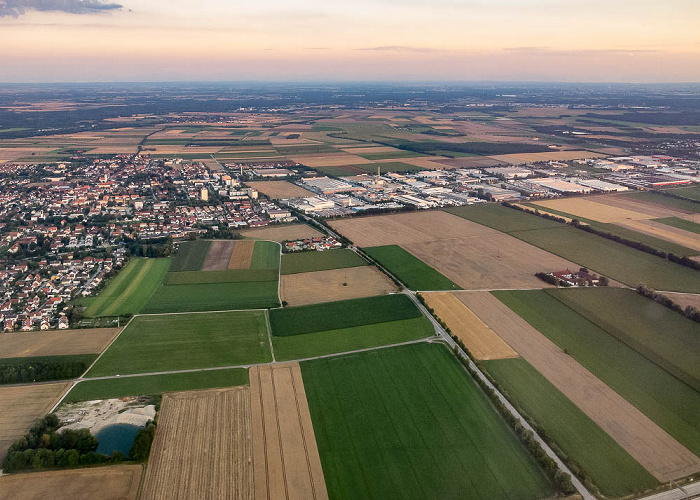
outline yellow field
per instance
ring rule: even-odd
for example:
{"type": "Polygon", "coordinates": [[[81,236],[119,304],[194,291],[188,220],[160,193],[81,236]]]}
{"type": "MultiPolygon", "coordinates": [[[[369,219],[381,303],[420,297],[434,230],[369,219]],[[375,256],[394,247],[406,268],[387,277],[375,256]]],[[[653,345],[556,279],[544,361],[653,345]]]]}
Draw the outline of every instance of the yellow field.
{"type": "Polygon", "coordinates": [[[258,182],[247,182],[247,185],[268,196],[273,199],[277,199],[301,197],[310,197],[315,196],[315,193],[287,181],[260,181],[258,182]]]}
{"type": "Polygon", "coordinates": [[[655,218],[652,215],[637,211],[612,206],[600,203],[587,198],[562,198],[560,199],[538,201],[534,202],[536,205],[568,213],[572,215],[589,219],[604,223],[614,223],[632,220],[642,220],[655,218]]]}
{"type": "Polygon", "coordinates": [[[279,242],[311,238],[323,236],[321,232],[305,224],[291,224],[287,225],[277,225],[254,229],[245,230],[241,231],[242,237],[275,241],[279,242]]]}
{"type": "Polygon", "coordinates": [[[4,358],[65,355],[78,354],[87,354],[100,353],[118,333],[118,329],[102,328],[104,329],[86,329],[7,333],[0,333],[0,356],[4,358]]]}
{"type": "Polygon", "coordinates": [[[519,355],[504,341],[474,314],[459,300],[451,292],[433,292],[422,294],[428,305],[434,310],[438,317],[446,323],[452,332],[462,341],[473,356],[478,360],[486,360],[510,358],[515,358],[519,355]]]}

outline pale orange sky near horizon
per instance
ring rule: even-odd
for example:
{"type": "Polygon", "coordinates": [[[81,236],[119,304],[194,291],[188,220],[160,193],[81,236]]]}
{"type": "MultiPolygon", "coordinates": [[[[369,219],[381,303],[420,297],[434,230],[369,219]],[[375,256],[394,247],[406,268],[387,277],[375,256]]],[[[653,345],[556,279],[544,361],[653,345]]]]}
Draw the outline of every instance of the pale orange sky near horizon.
{"type": "Polygon", "coordinates": [[[687,82],[700,82],[700,3],[696,0],[639,1],[563,0],[434,0],[429,4],[415,0],[358,0],[348,3],[313,0],[263,0],[256,2],[192,0],[124,0],[123,8],[93,13],[37,12],[29,9],[22,15],[0,17],[0,82],[57,81],[270,80],[463,80],[687,82]]]}

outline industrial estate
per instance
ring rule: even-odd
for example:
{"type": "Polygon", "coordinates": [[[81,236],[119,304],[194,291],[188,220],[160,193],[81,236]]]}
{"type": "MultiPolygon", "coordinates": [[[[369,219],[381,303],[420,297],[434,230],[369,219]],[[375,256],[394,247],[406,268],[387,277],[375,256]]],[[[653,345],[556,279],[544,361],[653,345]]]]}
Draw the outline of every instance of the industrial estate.
{"type": "Polygon", "coordinates": [[[274,100],[267,91],[222,91],[221,100],[209,101],[211,91],[152,89],[153,109],[128,101],[115,109],[97,88],[46,97],[22,89],[0,94],[0,426],[0,500],[40,498],[125,500],[228,499],[578,499],[695,498],[700,477],[700,113],[668,95],[569,94],[561,89],[412,89],[283,90],[274,100]]]}

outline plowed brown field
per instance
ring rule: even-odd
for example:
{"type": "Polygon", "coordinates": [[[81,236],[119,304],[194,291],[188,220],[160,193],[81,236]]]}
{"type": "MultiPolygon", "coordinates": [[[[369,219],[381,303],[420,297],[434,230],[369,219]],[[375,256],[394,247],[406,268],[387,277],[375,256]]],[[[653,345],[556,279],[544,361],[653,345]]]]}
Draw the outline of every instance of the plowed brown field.
{"type": "Polygon", "coordinates": [[[287,181],[260,181],[258,182],[246,182],[249,186],[266,195],[273,199],[278,199],[302,197],[310,197],[315,196],[315,193],[287,181]]]}
{"type": "Polygon", "coordinates": [[[35,500],[40,499],[63,500],[136,500],[143,469],[142,465],[120,465],[116,466],[19,474],[0,477],[0,500],[35,500]]]}
{"type": "Polygon", "coordinates": [[[0,387],[0,464],[4,460],[7,450],[12,443],[27,432],[34,421],[48,413],[69,387],[69,383],[53,383],[49,384],[37,384],[25,386],[5,387],[0,387]]]}
{"type": "Polygon", "coordinates": [[[253,431],[255,474],[255,500],[326,500],[328,496],[300,369],[298,363],[251,367],[250,372],[250,384],[253,431]]]}
{"type": "Polygon", "coordinates": [[[253,238],[280,242],[318,237],[322,236],[321,232],[305,224],[290,224],[292,225],[274,226],[270,226],[263,228],[246,230],[241,232],[241,235],[248,238],[253,238]]]}
{"type": "Polygon", "coordinates": [[[209,500],[254,499],[250,397],[249,387],[230,388],[165,394],[163,397],[156,435],[149,460],[141,500],[189,500],[194,499],[209,500]]]}
{"type": "Polygon", "coordinates": [[[0,333],[0,358],[47,356],[100,353],[118,333],[119,329],[86,329],[7,333],[0,333]]]}
{"type": "Polygon", "coordinates": [[[201,270],[204,271],[218,271],[228,269],[229,264],[233,253],[235,250],[236,241],[230,240],[216,240],[211,242],[211,243],[201,270]]]}
{"type": "Polygon", "coordinates": [[[228,269],[249,269],[251,264],[255,243],[254,241],[242,241],[238,240],[233,250],[228,263],[228,269]]]}
{"type": "Polygon", "coordinates": [[[332,221],[331,225],[360,247],[398,244],[417,257],[465,289],[530,288],[540,288],[545,285],[533,275],[538,271],[572,269],[580,266],[524,242],[504,233],[442,211],[432,211],[332,221]]]}
{"type": "Polygon", "coordinates": [[[434,292],[422,294],[427,303],[448,326],[452,332],[462,341],[476,359],[481,360],[486,360],[510,358],[515,358],[519,355],[490,328],[473,313],[458,299],[451,292],[434,292]]]}
{"type": "Polygon", "coordinates": [[[700,471],[700,460],[636,408],[615,392],[491,294],[486,292],[454,292],[457,297],[523,357],[627,451],[634,458],[662,483],[700,471]]]}
{"type": "Polygon", "coordinates": [[[375,268],[371,266],[362,266],[360,267],[301,273],[281,276],[281,290],[282,300],[286,301],[290,306],[296,306],[380,295],[391,292],[396,291],[397,287],[388,278],[375,268]]]}

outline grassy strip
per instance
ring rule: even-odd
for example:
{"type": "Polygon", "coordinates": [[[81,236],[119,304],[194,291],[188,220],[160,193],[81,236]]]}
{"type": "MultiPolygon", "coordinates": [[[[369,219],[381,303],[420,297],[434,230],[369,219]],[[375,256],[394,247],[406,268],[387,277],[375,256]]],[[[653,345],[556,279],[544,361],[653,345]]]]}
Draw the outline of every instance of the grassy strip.
{"type": "Polygon", "coordinates": [[[550,496],[553,488],[501,419],[494,417],[493,409],[484,395],[443,345],[419,344],[343,357],[302,362],[302,372],[327,487],[330,498],[386,499],[465,498],[480,500],[499,498],[536,499],[550,496]]]}
{"type": "Polygon", "coordinates": [[[695,233],[700,234],[700,224],[690,221],[676,217],[669,217],[665,218],[653,219],[657,222],[673,227],[687,231],[695,233]]]}
{"type": "Polygon", "coordinates": [[[270,308],[279,306],[277,281],[268,281],[266,282],[242,282],[172,285],[162,286],[141,311],[144,313],[163,313],[230,310],[270,308]]]}
{"type": "MultiPolygon", "coordinates": [[[[700,411],[700,394],[684,383],[556,298],[562,294],[542,291],[499,291],[493,293],[500,300],[602,381],[631,403],[677,440],[696,454],[700,453],[700,421],[696,418],[700,411]]],[[[598,290],[589,290],[592,294],[598,290]]]]}
{"type": "Polygon", "coordinates": [[[276,359],[282,361],[306,358],[394,344],[426,338],[435,335],[435,330],[427,317],[409,319],[347,328],[282,337],[273,336],[273,345],[276,359]]]}
{"type": "Polygon", "coordinates": [[[281,337],[348,328],[366,325],[422,317],[421,312],[406,295],[394,294],[304,306],[280,309],[270,311],[270,321],[273,335],[281,337]]]}
{"type": "Polygon", "coordinates": [[[334,269],[355,267],[368,265],[368,262],[363,259],[356,253],[348,249],[334,249],[320,252],[316,251],[284,254],[282,257],[282,274],[292,274],[334,269]]]}
{"type": "Polygon", "coordinates": [[[201,269],[212,241],[204,240],[195,240],[179,243],[179,250],[174,254],[173,261],[170,269],[172,272],[185,271],[196,271],[201,269]]]}
{"type": "Polygon", "coordinates": [[[110,379],[82,381],[74,387],[66,397],[64,401],[66,403],[133,396],[154,395],[165,392],[194,390],[235,386],[248,384],[248,370],[241,368],[214,370],[196,372],[153,375],[110,379]]]}
{"type": "Polygon", "coordinates": [[[500,390],[538,424],[537,432],[555,444],[559,455],[570,457],[567,461],[575,475],[582,477],[590,489],[592,481],[605,496],[618,497],[641,492],[659,485],[654,477],[638,463],[606,433],[524,359],[508,359],[484,362],[479,365],[496,381],[500,390]]]}
{"type": "Polygon", "coordinates": [[[278,272],[273,269],[230,269],[232,270],[214,271],[184,271],[175,273],[171,272],[167,274],[163,284],[167,285],[199,284],[216,283],[243,282],[254,282],[277,281],[278,277],[278,272]]]}
{"type": "Polygon", "coordinates": [[[460,287],[430,266],[397,245],[387,245],[362,249],[365,253],[398,278],[410,289],[415,290],[450,290],[459,289],[460,287]]]}
{"type": "Polygon", "coordinates": [[[146,302],[151,298],[155,291],[161,284],[171,263],[170,259],[135,258],[131,260],[123,270],[91,301],[85,312],[85,316],[118,316],[138,313],[146,302]]]}
{"type": "Polygon", "coordinates": [[[484,203],[475,205],[450,208],[446,209],[447,212],[472,221],[503,232],[510,233],[514,231],[523,231],[543,229],[558,228],[562,227],[560,223],[508,208],[500,204],[490,203],[484,203]]]}
{"type": "Polygon", "coordinates": [[[271,358],[264,314],[255,311],[204,314],[186,314],[136,317],[87,374],[91,377],[125,374],[145,373],[269,362],[271,358]]]}

